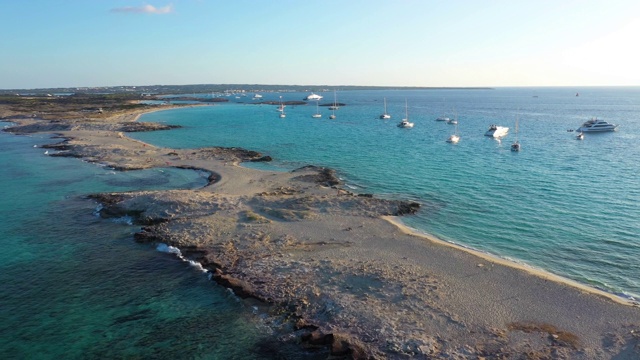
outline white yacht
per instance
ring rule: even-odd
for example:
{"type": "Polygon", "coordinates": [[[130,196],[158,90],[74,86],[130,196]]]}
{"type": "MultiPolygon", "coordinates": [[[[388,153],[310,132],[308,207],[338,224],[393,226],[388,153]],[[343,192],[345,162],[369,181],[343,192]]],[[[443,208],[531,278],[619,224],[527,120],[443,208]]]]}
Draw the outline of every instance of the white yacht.
{"type": "Polygon", "coordinates": [[[451,119],[450,118],[445,116],[440,116],[442,117],[439,117],[435,120],[438,121],[442,121],[449,122],[451,119]]]}
{"type": "Polygon", "coordinates": [[[256,93],[253,97],[253,100],[258,100],[262,98],[262,95],[256,93]]]}
{"type": "Polygon", "coordinates": [[[458,128],[457,113],[456,115],[456,119],[450,121],[450,123],[454,124],[455,126],[455,131],[446,141],[449,143],[455,144],[459,142],[460,138],[459,134],[458,133],[458,128]]]}
{"type": "Polygon", "coordinates": [[[384,113],[379,116],[380,119],[390,119],[391,117],[392,116],[387,113],[386,98],[384,98],[384,113]]]}
{"type": "Polygon", "coordinates": [[[323,96],[315,94],[316,93],[312,93],[303,99],[306,101],[310,101],[311,100],[318,101],[322,99],[323,97],[323,96]]]}
{"type": "Polygon", "coordinates": [[[334,89],[334,100],[333,105],[329,106],[328,110],[338,110],[339,108],[338,104],[337,106],[337,102],[336,93],[334,89]]]}
{"type": "Polygon", "coordinates": [[[282,101],[282,96],[280,96],[280,105],[279,110],[280,112],[279,117],[281,118],[285,118],[286,116],[285,112],[284,110],[285,106],[282,101]]]}
{"type": "Polygon", "coordinates": [[[596,118],[593,118],[583,123],[581,127],[575,131],[582,132],[608,132],[617,130],[618,125],[612,124],[607,122],[603,120],[600,120],[596,118]]]}
{"type": "Polygon", "coordinates": [[[405,117],[397,126],[400,128],[413,128],[414,124],[415,123],[409,122],[408,117],[408,106],[406,100],[405,101],[405,113],[406,113],[405,117]]]}
{"type": "Polygon", "coordinates": [[[521,149],[521,145],[518,140],[518,119],[516,116],[515,131],[515,140],[510,147],[511,151],[515,152],[519,152],[521,149]]]}
{"type": "Polygon", "coordinates": [[[509,128],[507,127],[499,126],[495,125],[491,125],[485,134],[485,136],[497,138],[500,138],[506,136],[508,132],[509,128]]]}
{"type": "Polygon", "coordinates": [[[317,100],[316,103],[316,113],[311,116],[314,118],[320,118],[323,116],[319,113],[318,102],[317,100]]]}
{"type": "Polygon", "coordinates": [[[412,128],[414,125],[414,123],[410,122],[406,119],[403,119],[397,126],[400,128],[412,128]]]}

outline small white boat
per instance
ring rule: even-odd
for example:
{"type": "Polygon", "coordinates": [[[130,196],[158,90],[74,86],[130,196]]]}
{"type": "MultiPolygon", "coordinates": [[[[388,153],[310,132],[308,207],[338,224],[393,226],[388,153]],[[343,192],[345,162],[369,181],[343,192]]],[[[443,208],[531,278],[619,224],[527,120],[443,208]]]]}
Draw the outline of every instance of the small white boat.
{"type": "Polygon", "coordinates": [[[414,123],[408,121],[408,107],[406,99],[405,102],[405,117],[397,126],[400,128],[413,128],[414,124],[414,123]]]}
{"type": "Polygon", "coordinates": [[[312,101],[310,100],[318,101],[322,99],[323,97],[323,96],[315,94],[316,93],[312,93],[303,99],[306,101],[312,101]]]}
{"type": "Polygon", "coordinates": [[[507,127],[499,126],[495,125],[491,125],[485,134],[485,136],[497,138],[501,138],[507,135],[509,128],[507,127]]]}
{"type": "Polygon", "coordinates": [[[403,119],[397,126],[400,128],[413,128],[414,124],[415,123],[410,122],[406,119],[403,119]]]}
{"type": "Polygon", "coordinates": [[[584,133],[582,132],[578,132],[576,135],[576,139],[579,140],[584,140],[584,133]]]}
{"type": "Polygon", "coordinates": [[[256,93],[253,97],[253,100],[257,100],[262,98],[262,95],[256,93]]]}
{"type": "Polygon", "coordinates": [[[318,101],[316,101],[316,113],[311,116],[314,118],[321,118],[322,116],[319,112],[319,108],[318,101]]]}
{"type": "Polygon", "coordinates": [[[335,112],[335,108],[329,108],[332,110],[332,114],[329,117],[329,119],[335,119],[336,117],[335,112]]]}
{"type": "Polygon", "coordinates": [[[521,148],[521,146],[518,140],[518,118],[516,118],[515,129],[515,140],[512,144],[510,148],[512,152],[519,152],[521,148]]]}
{"type": "MultiPolygon", "coordinates": [[[[440,121],[449,122],[451,119],[444,114],[442,114],[444,115],[439,117],[435,119],[437,120],[435,121],[440,121]]],[[[444,100],[446,99],[443,99],[443,106],[444,104],[444,100]]]]}
{"type": "Polygon", "coordinates": [[[329,106],[329,110],[337,110],[340,108],[337,106],[337,102],[336,93],[334,89],[334,100],[333,105],[329,106]]]}
{"type": "Polygon", "coordinates": [[[603,120],[600,120],[596,118],[592,118],[584,123],[575,131],[582,132],[608,132],[615,131],[619,125],[612,124],[607,122],[603,120]]]}
{"type": "Polygon", "coordinates": [[[286,116],[284,109],[285,107],[283,103],[282,102],[282,96],[280,96],[280,101],[281,103],[279,109],[281,109],[280,112],[279,117],[281,118],[285,118],[286,116]]]}
{"type": "Polygon", "coordinates": [[[460,137],[458,134],[458,127],[457,114],[456,116],[456,120],[451,120],[456,122],[454,123],[455,127],[455,131],[447,140],[448,143],[452,143],[455,144],[459,142],[460,138],[460,137]]]}
{"type": "Polygon", "coordinates": [[[378,117],[381,119],[389,119],[392,117],[387,113],[386,98],[384,98],[384,113],[378,117]]]}

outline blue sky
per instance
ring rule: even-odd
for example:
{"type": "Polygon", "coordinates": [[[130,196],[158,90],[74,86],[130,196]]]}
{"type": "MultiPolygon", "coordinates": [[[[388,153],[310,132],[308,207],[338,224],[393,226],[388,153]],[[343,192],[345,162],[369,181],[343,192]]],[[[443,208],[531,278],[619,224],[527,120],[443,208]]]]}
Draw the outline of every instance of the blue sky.
{"type": "Polygon", "coordinates": [[[315,1],[289,0],[48,0],[0,0],[0,89],[93,86],[172,84],[246,84],[425,86],[640,86],[640,51],[637,44],[640,36],[640,0],[553,0],[475,0],[423,1],[411,0],[337,0],[315,1]]]}

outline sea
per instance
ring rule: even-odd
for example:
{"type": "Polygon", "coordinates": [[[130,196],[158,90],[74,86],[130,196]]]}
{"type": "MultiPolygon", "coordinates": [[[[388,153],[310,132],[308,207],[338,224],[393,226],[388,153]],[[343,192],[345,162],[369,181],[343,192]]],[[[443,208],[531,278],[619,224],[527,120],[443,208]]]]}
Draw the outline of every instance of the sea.
{"type": "MultiPolygon", "coordinates": [[[[164,147],[195,148],[214,146],[241,147],[272,156],[273,162],[244,164],[257,170],[288,171],[309,164],[334,168],[351,191],[386,198],[418,201],[422,206],[418,214],[401,218],[404,223],[416,231],[559,276],[633,300],[640,297],[640,119],[640,87],[559,87],[529,88],[314,91],[325,97],[318,102],[322,118],[312,118],[317,104],[287,105],[282,119],[276,106],[259,103],[301,100],[310,92],[264,92],[259,100],[248,94],[225,95],[229,102],[148,113],[141,120],[182,126],[174,130],[128,134],[133,138],[164,147]],[[589,134],[577,141],[575,129],[593,117],[619,125],[616,132],[589,134]],[[509,127],[509,134],[500,140],[483,136],[491,124],[509,127]],[[416,125],[409,130],[396,127],[405,116],[416,125]],[[342,104],[331,121],[328,106],[335,101],[342,104]],[[445,141],[456,131],[461,139],[456,145],[445,141]],[[442,115],[458,121],[458,126],[436,119],[442,115]],[[522,151],[512,152],[509,146],[518,139],[522,151]],[[390,119],[381,121],[385,100],[390,119]]],[[[127,219],[105,220],[96,216],[97,204],[85,196],[94,192],[203,187],[207,174],[171,168],[121,172],[77,159],[47,156],[41,145],[57,141],[46,135],[18,136],[0,132],[0,160],[3,195],[0,205],[0,303],[0,358],[179,358],[232,359],[309,357],[290,349],[272,349],[273,330],[255,309],[208,279],[206,272],[161,246],[134,243],[133,234],[139,229],[127,219]]],[[[205,98],[209,95],[186,95],[205,98]]]]}

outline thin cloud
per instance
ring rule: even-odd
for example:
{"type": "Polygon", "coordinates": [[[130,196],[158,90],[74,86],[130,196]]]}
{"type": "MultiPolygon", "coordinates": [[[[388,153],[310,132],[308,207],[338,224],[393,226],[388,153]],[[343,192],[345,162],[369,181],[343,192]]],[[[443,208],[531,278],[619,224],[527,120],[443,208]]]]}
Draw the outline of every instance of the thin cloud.
{"type": "Polygon", "coordinates": [[[129,6],[125,7],[115,8],[111,9],[111,12],[122,13],[135,13],[158,14],[167,14],[173,12],[173,4],[168,5],[163,7],[156,7],[152,5],[147,5],[136,7],[129,6]]]}

